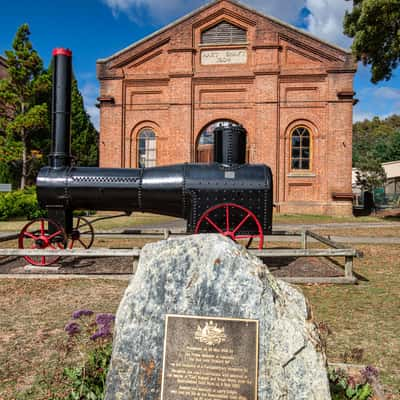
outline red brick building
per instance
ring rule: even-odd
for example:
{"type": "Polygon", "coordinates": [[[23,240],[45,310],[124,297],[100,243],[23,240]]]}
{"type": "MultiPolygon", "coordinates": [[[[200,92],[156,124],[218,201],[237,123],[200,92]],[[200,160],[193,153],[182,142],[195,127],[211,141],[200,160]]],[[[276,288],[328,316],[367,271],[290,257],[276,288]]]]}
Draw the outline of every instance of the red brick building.
{"type": "Polygon", "coordinates": [[[353,77],[356,67],[349,52],[324,42],[294,27],[231,0],[217,0],[180,19],[174,23],[105,59],[97,61],[97,71],[100,82],[100,163],[102,167],[131,167],[161,165],[174,163],[208,161],[212,142],[212,123],[236,123],[244,126],[248,134],[247,156],[250,163],[265,163],[272,168],[274,176],[274,200],[280,213],[315,213],[345,215],[351,213],[353,77]]]}

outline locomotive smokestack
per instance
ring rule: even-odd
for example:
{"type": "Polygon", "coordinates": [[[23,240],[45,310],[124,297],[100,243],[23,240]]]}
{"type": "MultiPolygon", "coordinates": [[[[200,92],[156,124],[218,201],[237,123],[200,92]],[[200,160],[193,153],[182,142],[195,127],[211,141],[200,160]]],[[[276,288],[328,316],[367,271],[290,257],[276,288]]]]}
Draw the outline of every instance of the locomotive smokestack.
{"type": "Polygon", "coordinates": [[[57,48],[53,50],[53,78],[52,101],[52,135],[51,152],[49,158],[51,168],[61,168],[70,165],[71,158],[70,147],[71,140],[70,135],[71,94],[72,72],[72,54],[71,50],[62,48],[57,48]]]}
{"type": "Polygon", "coordinates": [[[230,166],[236,164],[244,164],[246,161],[246,130],[241,126],[231,124],[228,126],[220,126],[214,129],[214,162],[215,162],[230,166]]]}

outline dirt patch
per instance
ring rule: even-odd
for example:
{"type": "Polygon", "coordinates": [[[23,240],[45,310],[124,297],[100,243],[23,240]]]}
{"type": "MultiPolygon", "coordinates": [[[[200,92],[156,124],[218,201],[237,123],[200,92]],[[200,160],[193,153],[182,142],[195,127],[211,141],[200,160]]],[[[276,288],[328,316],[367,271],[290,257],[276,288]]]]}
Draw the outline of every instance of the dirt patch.
{"type": "MultiPolygon", "coordinates": [[[[82,257],[66,257],[56,264],[52,265],[55,269],[52,271],[43,270],[43,273],[50,274],[58,274],[107,275],[118,275],[131,274],[133,270],[133,258],[129,257],[86,258],[82,257]]],[[[278,277],[332,277],[343,276],[343,269],[339,267],[333,262],[324,258],[310,257],[304,258],[282,257],[264,259],[264,263],[268,266],[271,272],[278,277]]],[[[0,260],[0,276],[3,274],[33,274],[24,268],[28,263],[21,257],[8,257],[0,260]]],[[[38,268],[36,272],[42,273],[38,268]]]]}
{"type": "Polygon", "coordinates": [[[278,258],[273,258],[265,259],[264,262],[275,277],[336,277],[343,276],[343,269],[341,268],[334,262],[324,258],[318,257],[297,258],[291,257],[282,257],[278,258]]]}

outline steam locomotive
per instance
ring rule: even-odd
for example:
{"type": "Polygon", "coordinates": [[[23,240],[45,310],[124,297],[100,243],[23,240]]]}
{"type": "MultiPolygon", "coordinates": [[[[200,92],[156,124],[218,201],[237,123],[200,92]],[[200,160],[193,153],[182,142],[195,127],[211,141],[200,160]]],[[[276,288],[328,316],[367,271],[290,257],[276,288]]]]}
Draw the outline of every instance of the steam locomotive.
{"type": "MultiPolygon", "coordinates": [[[[121,211],[129,214],[136,211],[183,218],[187,221],[187,233],[219,233],[236,240],[249,240],[258,239],[258,247],[263,249],[264,235],[271,233],[272,228],[273,192],[272,172],[265,164],[250,165],[245,163],[246,147],[246,132],[243,127],[234,125],[216,127],[214,134],[214,164],[188,163],[147,168],[127,169],[80,167],[74,166],[70,150],[70,133],[72,54],[70,50],[61,48],[53,50],[52,137],[52,144],[49,165],[41,169],[37,178],[37,195],[40,206],[47,209],[48,217],[30,222],[22,229],[19,239],[19,248],[38,248],[43,249],[72,248],[75,243],[80,243],[87,248],[93,243],[84,244],[83,238],[83,226],[91,226],[84,218],[82,225],[73,223],[73,212],[80,209],[110,211],[121,211]]],[[[42,257],[24,257],[29,263],[37,265],[47,265],[56,261],[58,257],[42,257]]]]}

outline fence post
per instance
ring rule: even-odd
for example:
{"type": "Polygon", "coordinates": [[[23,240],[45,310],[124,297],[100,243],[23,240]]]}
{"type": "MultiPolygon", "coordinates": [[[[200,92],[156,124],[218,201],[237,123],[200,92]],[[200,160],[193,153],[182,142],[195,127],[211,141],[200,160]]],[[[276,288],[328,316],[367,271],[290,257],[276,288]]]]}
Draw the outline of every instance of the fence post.
{"type": "Polygon", "coordinates": [[[345,256],[345,277],[348,278],[353,278],[353,257],[351,256],[345,256]]]}
{"type": "Polygon", "coordinates": [[[302,249],[307,249],[307,231],[302,231],[301,236],[301,241],[302,249]]]}

